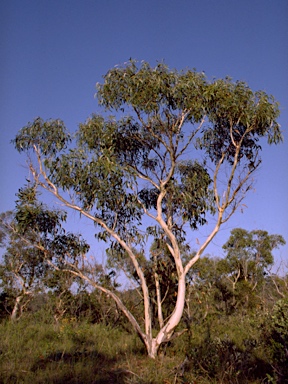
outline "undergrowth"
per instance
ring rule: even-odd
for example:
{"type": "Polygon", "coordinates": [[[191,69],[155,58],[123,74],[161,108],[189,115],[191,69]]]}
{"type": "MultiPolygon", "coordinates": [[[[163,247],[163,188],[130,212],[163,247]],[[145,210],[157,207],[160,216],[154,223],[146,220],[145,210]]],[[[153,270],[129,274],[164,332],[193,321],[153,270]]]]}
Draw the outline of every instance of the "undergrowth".
{"type": "Polygon", "coordinates": [[[137,337],[121,329],[108,327],[101,324],[78,323],[73,319],[64,319],[59,325],[35,323],[30,317],[14,323],[8,322],[0,323],[0,361],[1,383],[57,384],[64,383],[92,383],[97,384],[120,383],[165,383],[180,382],[177,378],[177,364],[181,364],[181,357],[160,357],[157,361],[153,361],[146,356],[144,348],[137,337]]]}
{"type": "Polygon", "coordinates": [[[58,384],[62,383],[125,384],[215,384],[268,383],[269,371],[269,366],[261,354],[263,348],[252,338],[253,328],[249,329],[248,324],[235,324],[233,329],[232,318],[229,324],[217,325],[218,334],[203,325],[194,335],[190,332],[163,347],[157,359],[153,360],[147,357],[144,347],[137,337],[120,327],[111,327],[101,324],[91,324],[84,322],[78,322],[73,318],[65,318],[57,325],[47,322],[40,322],[36,317],[27,316],[14,323],[5,321],[0,324],[0,383],[58,384]],[[223,332],[229,328],[231,334],[223,332]]]}

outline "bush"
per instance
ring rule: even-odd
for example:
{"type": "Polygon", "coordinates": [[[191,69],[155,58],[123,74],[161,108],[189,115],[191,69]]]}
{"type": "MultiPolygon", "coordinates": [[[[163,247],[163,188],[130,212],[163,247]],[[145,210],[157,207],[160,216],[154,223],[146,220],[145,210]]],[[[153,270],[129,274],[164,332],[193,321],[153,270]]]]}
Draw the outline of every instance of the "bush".
{"type": "Polygon", "coordinates": [[[266,373],[273,373],[265,355],[265,346],[262,342],[261,336],[262,328],[261,324],[264,318],[256,317],[252,315],[248,316],[240,316],[235,314],[230,316],[222,316],[218,318],[207,319],[201,325],[192,328],[187,353],[190,361],[190,365],[189,369],[195,373],[198,378],[206,378],[208,383],[227,383],[231,384],[248,383],[263,383],[266,378],[266,373]]]}
{"type": "Polygon", "coordinates": [[[278,301],[275,305],[271,316],[269,322],[268,329],[268,333],[266,336],[269,341],[268,345],[270,349],[270,353],[272,362],[272,366],[274,371],[274,378],[277,383],[288,383],[288,297],[278,301]]]}

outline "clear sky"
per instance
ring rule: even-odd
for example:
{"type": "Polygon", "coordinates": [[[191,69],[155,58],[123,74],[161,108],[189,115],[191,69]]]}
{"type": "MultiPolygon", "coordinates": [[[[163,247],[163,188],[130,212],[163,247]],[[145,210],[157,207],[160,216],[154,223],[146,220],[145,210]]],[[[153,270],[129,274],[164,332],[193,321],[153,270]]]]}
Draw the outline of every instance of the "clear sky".
{"type": "MultiPolygon", "coordinates": [[[[1,189],[0,212],[14,208],[15,192],[24,184],[27,173],[25,166],[25,157],[18,155],[10,141],[25,124],[38,116],[45,118],[61,118],[72,131],[92,113],[99,111],[95,97],[95,85],[110,68],[131,58],[148,61],[153,65],[158,61],[164,61],[171,69],[195,68],[206,73],[208,78],[230,76],[235,80],[245,80],[253,90],[264,90],[275,97],[280,103],[282,112],[279,121],[284,132],[284,144],[272,147],[263,145],[263,163],[257,174],[256,189],[244,200],[247,207],[243,214],[237,213],[224,228],[210,247],[209,252],[214,255],[222,255],[221,245],[228,239],[231,228],[263,229],[272,234],[282,234],[288,243],[288,136],[287,132],[288,112],[288,0],[94,0],[12,0],[0,2],[0,34],[1,84],[0,123],[1,189]]],[[[288,262],[288,245],[275,254],[288,262]]]]}

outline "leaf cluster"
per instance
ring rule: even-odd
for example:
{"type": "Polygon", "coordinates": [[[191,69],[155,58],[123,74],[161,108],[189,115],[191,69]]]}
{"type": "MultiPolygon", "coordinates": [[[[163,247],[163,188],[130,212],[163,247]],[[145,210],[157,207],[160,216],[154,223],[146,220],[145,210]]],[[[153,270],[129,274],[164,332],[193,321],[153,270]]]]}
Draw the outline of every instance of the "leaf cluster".
{"type": "Polygon", "coordinates": [[[205,129],[203,137],[199,142],[201,147],[205,149],[210,158],[213,162],[217,162],[225,153],[225,159],[232,164],[235,156],[237,146],[240,145],[239,158],[245,157],[250,167],[254,167],[255,155],[261,148],[258,141],[263,137],[268,136],[268,144],[281,142],[282,138],[279,124],[276,122],[279,115],[279,105],[272,96],[267,95],[264,91],[253,92],[245,82],[238,81],[235,83],[229,78],[221,80],[217,80],[213,83],[211,83],[205,92],[205,97],[207,100],[207,109],[210,125],[205,129]]]}
{"type": "MultiPolygon", "coordinates": [[[[104,84],[97,84],[99,104],[110,110],[113,109],[118,110],[128,105],[135,109],[141,113],[151,116],[161,113],[169,119],[175,120],[177,117],[173,114],[182,110],[189,111],[186,117],[186,122],[199,122],[203,116],[204,112],[203,103],[203,95],[206,83],[204,74],[189,70],[180,72],[176,70],[170,70],[164,63],[158,63],[156,67],[152,68],[147,62],[142,62],[139,69],[135,61],[131,60],[126,66],[113,68],[104,77],[104,84]]],[[[159,127],[161,130],[161,123],[159,127]]]]}
{"type": "Polygon", "coordinates": [[[32,122],[29,122],[26,126],[22,128],[21,135],[17,135],[15,139],[11,141],[14,143],[16,149],[20,152],[26,151],[34,147],[40,148],[43,155],[48,156],[54,155],[58,152],[66,148],[71,140],[70,135],[69,135],[63,122],[59,119],[53,119],[45,121],[42,118],[38,117],[32,122]]]}

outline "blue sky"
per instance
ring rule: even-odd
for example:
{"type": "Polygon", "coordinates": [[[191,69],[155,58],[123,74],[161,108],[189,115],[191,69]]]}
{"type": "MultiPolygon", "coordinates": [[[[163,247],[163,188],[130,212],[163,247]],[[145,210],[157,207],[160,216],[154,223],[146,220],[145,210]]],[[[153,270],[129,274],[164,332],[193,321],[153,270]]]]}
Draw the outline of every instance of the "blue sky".
{"type": "MultiPolygon", "coordinates": [[[[263,163],[256,176],[255,190],[245,200],[247,208],[243,214],[237,213],[221,231],[217,238],[209,248],[210,254],[222,255],[221,245],[227,240],[232,227],[241,227],[249,230],[264,229],[271,233],[282,234],[288,242],[288,139],[287,131],[288,113],[288,2],[284,0],[142,0],[56,0],[15,0],[0,2],[0,42],[1,72],[0,134],[1,188],[0,212],[13,209],[16,191],[24,184],[27,173],[25,166],[25,157],[18,154],[10,143],[20,128],[36,117],[63,119],[71,132],[92,113],[99,111],[95,97],[95,85],[110,68],[131,58],[148,61],[153,65],[162,60],[172,69],[195,68],[206,73],[208,78],[230,76],[235,80],[245,80],[253,90],[264,90],[275,97],[281,104],[281,116],[279,120],[284,133],[284,143],[279,146],[263,146],[263,163]]],[[[274,254],[288,262],[288,245],[274,254]]],[[[80,228],[75,218],[75,228],[81,232],[80,228]]]]}

